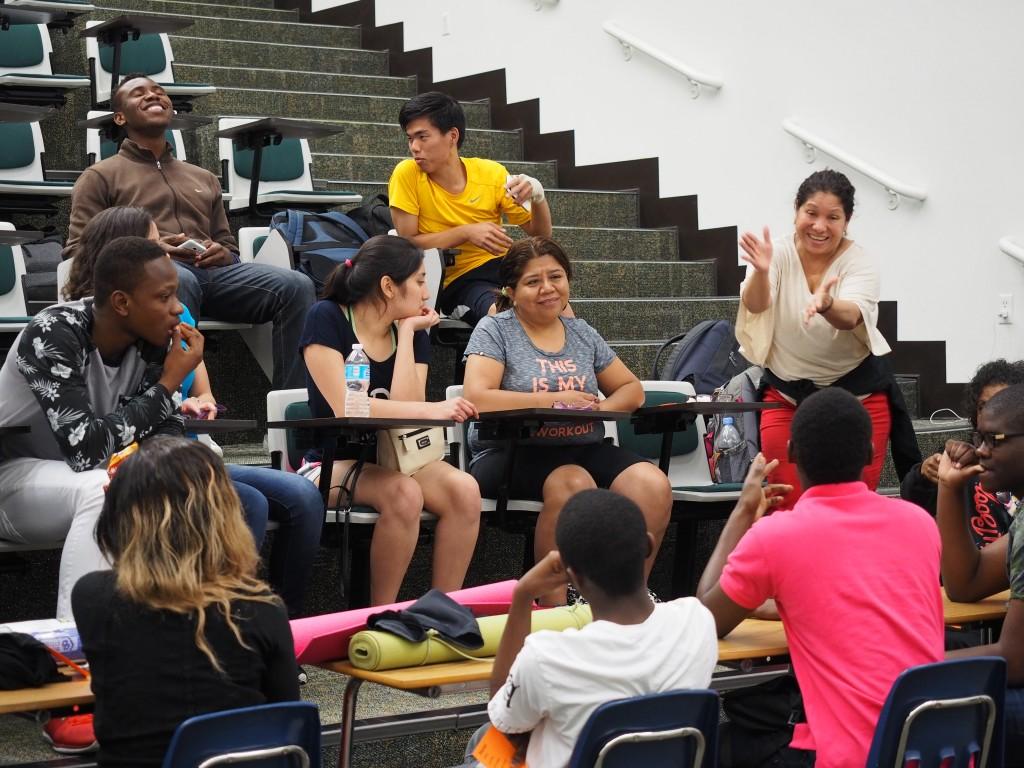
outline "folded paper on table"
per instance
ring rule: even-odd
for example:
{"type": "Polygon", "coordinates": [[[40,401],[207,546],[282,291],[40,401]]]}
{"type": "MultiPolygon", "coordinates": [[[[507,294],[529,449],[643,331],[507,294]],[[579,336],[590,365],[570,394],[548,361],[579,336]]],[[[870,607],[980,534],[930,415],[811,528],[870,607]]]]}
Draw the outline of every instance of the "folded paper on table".
{"type": "MultiPolygon", "coordinates": [[[[485,643],[481,648],[470,650],[461,649],[441,639],[432,630],[427,640],[415,643],[386,632],[369,630],[359,632],[352,636],[349,645],[349,662],[357,668],[376,671],[455,661],[465,658],[481,658],[492,657],[496,654],[507,619],[507,614],[484,617],[477,620],[485,643]]],[[[546,629],[560,631],[569,628],[581,628],[592,621],[590,607],[582,604],[533,611],[531,632],[546,629]]]]}
{"type": "MultiPolygon", "coordinates": [[[[349,646],[349,640],[353,635],[366,627],[367,618],[371,615],[388,609],[399,610],[410,606],[416,601],[411,600],[398,603],[292,620],[290,624],[298,663],[311,664],[346,658],[349,646]]],[[[455,601],[471,609],[476,616],[488,616],[507,613],[517,580],[509,580],[447,593],[455,601]]]]}

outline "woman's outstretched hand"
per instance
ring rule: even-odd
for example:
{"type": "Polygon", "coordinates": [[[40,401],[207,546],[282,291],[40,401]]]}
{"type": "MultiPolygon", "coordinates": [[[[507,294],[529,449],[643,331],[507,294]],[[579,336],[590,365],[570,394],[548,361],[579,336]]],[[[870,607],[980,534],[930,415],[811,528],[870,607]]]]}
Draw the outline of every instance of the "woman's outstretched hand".
{"type": "Polygon", "coordinates": [[[834,298],[831,294],[831,292],[838,282],[839,277],[832,277],[822,283],[814,294],[811,301],[804,310],[804,317],[803,322],[805,326],[809,324],[813,317],[818,314],[823,314],[827,312],[831,309],[834,302],[834,298]]]}
{"type": "Polygon", "coordinates": [[[743,234],[739,241],[740,246],[745,253],[740,257],[760,273],[767,273],[771,265],[773,250],[769,229],[766,225],[763,230],[763,240],[749,232],[743,234]]]}

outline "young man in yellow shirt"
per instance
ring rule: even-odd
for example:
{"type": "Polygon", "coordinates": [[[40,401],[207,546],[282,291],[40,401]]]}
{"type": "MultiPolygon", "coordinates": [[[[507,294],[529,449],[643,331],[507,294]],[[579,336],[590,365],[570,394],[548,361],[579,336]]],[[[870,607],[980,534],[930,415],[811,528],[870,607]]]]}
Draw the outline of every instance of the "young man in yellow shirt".
{"type": "Polygon", "coordinates": [[[497,259],[504,255],[513,241],[502,228],[502,215],[532,236],[552,236],[551,214],[540,181],[524,174],[510,175],[500,163],[482,158],[462,158],[459,154],[466,132],[465,114],[456,99],[438,92],[428,92],[414,97],[400,110],[399,121],[408,138],[411,159],[401,160],[392,173],[388,189],[392,217],[398,233],[422,248],[458,248],[455,264],[446,270],[444,287],[439,298],[440,307],[447,315],[462,305],[469,309],[461,318],[474,325],[480,318],[495,312],[494,293],[498,288],[497,259]]]}

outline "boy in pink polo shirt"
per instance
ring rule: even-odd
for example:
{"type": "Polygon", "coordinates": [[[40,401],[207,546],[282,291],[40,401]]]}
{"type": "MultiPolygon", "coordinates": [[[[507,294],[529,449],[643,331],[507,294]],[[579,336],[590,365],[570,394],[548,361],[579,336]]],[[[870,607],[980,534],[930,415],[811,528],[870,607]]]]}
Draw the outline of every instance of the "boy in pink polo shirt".
{"type": "Polygon", "coordinates": [[[897,675],[911,666],[943,659],[943,616],[939,581],[940,541],[934,521],[916,505],[874,494],[860,480],[862,470],[871,460],[871,421],[860,402],[846,391],[831,388],[819,391],[800,404],[792,425],[789,453],[806,491],[792,510],[761,517],[789,490],[786,486],[761,485],[774,466],[759,455],[750,469],[740,498],[729,519],[698,587],[698,594],[714,615],[721,638],[766,600],[773,597],[786,630],[793,667],[802,695],[807,722],[795,726],[791,748],[816,752],[817,768],[864,766],[880,710],[897,675]]]}

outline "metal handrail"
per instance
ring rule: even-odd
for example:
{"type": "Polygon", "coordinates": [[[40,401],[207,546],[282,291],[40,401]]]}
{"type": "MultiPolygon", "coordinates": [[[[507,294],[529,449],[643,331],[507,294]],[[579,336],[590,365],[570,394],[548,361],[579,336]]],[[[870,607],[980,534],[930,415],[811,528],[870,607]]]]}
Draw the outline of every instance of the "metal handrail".
{"type": "Polygon", "coordinates": [[[622,47],[626,60],[631,60],[633,48],[638,50],[686,77],[691,87],[691,97],[695,99],[699,97],[701,90],[701,86],[716,90],[721,89],[724,84],[721,78],[701,72],[671,56],[640,40],[632,34],[623,30],[612,20],[603,22],[603,28],[606,33],[618,40],[622,47]]]}
{"type": "Polygon", "coordinates": [[[1024,264],[1024,246],[1014,240],[1009,236],[1005,236],[999,240],[999,248],[1007,255],[1021,263],[1024,264]]]}
{"type": "Polygon", "coordinates": [[[797,124],[791,119],[784,119],[783,128],[803,143],[807,152],[807,162],[813,162],[815,158],[815,150],[820,151],[850,167],[880,184],[889,195],[889,208],[894,211],[899,205],[903,197],[924,201],[927,197],[926,190],[899,181],[868,163],[848,153],[825,140],[815,136],[797,124]]]}

